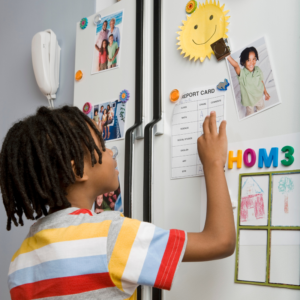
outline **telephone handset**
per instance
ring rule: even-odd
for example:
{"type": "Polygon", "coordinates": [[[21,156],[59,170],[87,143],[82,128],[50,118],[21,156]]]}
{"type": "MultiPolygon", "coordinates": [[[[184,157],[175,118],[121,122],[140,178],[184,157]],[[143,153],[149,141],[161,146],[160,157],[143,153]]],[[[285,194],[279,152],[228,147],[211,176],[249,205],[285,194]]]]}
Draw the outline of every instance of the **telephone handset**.
{"type": "Polygon", "coordinates": [[[35,34],[32,40],[32,58],[33,68],[36,80],[39,87],[41,91],[47,98],[49,102],[50,107],[54,108],[53,101],[56,97],[56,93],[59,86],[59,76],[60,54],[61,48],[59,47],[55,33],[51,29],[35,34]]]}

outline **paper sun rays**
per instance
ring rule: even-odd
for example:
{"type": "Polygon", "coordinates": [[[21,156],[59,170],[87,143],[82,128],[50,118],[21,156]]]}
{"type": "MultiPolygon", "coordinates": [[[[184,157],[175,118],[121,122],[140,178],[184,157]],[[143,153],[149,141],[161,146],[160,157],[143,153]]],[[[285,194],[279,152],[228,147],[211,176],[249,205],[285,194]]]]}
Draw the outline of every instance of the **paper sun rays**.
{"type": "Polygon", "coordinates": [[[219,2],[206,0],[205,4],[200,4],[191,15],[187,15],[187,20],[182,20],[183,26],[179,26],[180,31],[176,32],[180,35],[177,37],[178,43],[177,42],[178,48],[185,57],[189,57],[189,60],[197,61],[198,58],[202,63],[207,56],[210,60],[211,54],[214,54],[210,45],[221,38],[227,38],[228,29],[226,27],[230,24],[226,21],[231,17],[225,15],[230,11],[224,11],[224,5],[220,6],[219,2]]]}

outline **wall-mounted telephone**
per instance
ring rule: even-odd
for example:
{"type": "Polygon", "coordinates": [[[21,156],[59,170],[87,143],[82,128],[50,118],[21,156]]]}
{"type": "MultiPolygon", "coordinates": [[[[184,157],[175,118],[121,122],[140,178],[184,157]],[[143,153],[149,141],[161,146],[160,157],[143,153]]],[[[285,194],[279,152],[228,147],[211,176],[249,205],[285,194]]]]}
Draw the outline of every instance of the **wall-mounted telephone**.
{"type": "Polygon", "coordinates": [[[35,77],[38,85],[42,93],[47,97],[50,107],[54,108],[53,101],[56,97],[56,93],[59,86],[59,76],[60,54],[61,48],[59,47],[55,33],[51,29],[35,34],[32,40],[32,60],[35,77]]]}

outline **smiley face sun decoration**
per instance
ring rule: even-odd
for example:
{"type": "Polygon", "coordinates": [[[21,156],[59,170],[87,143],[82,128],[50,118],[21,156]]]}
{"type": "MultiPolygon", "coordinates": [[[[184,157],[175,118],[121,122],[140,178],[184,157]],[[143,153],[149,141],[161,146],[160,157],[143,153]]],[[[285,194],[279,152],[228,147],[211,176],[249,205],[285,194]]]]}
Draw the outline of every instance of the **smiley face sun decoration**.
{"type": "Polygon", "coordinates": [[[178,27],[182,30],[176,33],[180,34],[177,38],[178,42],[178,48],[185,57],[189,56],[189,60],[194,59],[195,62],[198,58],[202,63],[207,56],[210,60],[211,54],[214,54],[210,45],[221,38],[227,38],[228,28],[227,30],[229,16],[225,16],[230,10],[224,11],[225,4],[222,6],[214,0],[209,2],[206,0],[205,4],[200,4],[191,15],[187,15],[187,20],[182,20],[183,26],[178,27]]]}

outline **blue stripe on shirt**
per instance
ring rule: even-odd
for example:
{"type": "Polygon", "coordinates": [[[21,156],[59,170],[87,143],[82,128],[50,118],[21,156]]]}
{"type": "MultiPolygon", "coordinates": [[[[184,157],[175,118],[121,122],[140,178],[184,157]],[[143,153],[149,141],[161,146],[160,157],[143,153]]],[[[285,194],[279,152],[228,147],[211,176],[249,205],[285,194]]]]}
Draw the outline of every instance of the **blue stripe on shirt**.
{"type": "Polygon", "coordinates": [[[93,256],[74,258],[56,260],[42,263],[38,265],[32,267],[28,267],[14,272],[8,278],[8,284],[10,290],[15,287],[23,284],[32,283],[43,280],[56,278],[63,277],[83,275],[108,272],[107,261],[107,255],[96,255],[98,256],[93,256]]]}
{"type": "Polygon", "coordinates": [[[153,286],[155,282],[161,263],[167,244],[169,237],[169,231],[161,229],[156,227],[152,240],[150,244],[144,264],[141,273],[139,277],[138,284],[145,285],[153,286]]]}

